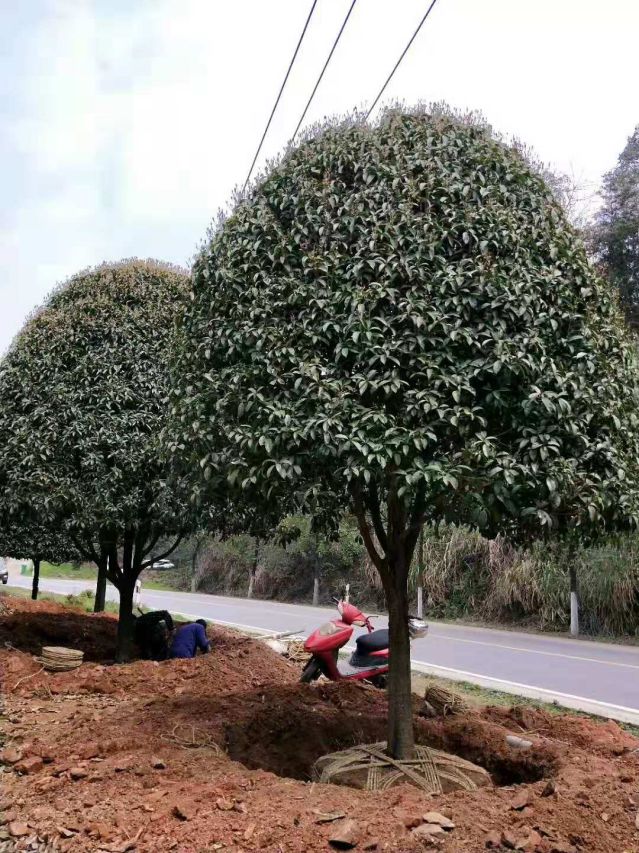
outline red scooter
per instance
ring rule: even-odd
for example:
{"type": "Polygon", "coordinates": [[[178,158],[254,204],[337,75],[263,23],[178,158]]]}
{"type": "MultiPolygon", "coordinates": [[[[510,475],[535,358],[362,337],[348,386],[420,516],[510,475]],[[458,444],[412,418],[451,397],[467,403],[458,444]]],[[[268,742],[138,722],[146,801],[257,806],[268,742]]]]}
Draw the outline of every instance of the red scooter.
{"type": "MultiPolygon", "coordinates": [[[[366,680],[381,688],[386,687],[386,677],[389,667],[389,629],[374,630],[369,618],[356,607],[345,600],[335,600],[340,617],[324,624],[310,635],[305,642],[304,649],[312,655],[302,671],[300,682],[310,683],[322,674],[331,680],[366,680]],[[356,648],[347,662],[338,660],[339,649],[346,645],[353,633],[353,626],[366,627],[368,632],[356,638],[356,648]]],[[[409,628],[411,639],[426,635],[429,630],[427,624],[415,617],[410,617],[409,628]]]]}

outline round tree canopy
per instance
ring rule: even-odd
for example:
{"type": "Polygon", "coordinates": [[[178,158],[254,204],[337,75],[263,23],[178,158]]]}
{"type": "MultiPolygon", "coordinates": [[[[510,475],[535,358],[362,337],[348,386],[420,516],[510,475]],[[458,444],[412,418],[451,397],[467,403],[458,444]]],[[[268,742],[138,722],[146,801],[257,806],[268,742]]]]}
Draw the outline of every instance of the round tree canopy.
{"type": "Polygon", "coordinates": [[[584,248],[542,179],[517,150],[495,139],[487,128],[445,114],[389,112],[375,128],[357,121],[327,128],[285,156],[208,239],[193,267],[193,299],[187,310],[174,406],[178,424],[174,445],[181,448],[193,473],[194,494],[223,476],[252,503],[267,505],[294,492],[312,508],[361,489],[369,496],[394,489],[407,506],[421,494],[426,516],[470,520],[485,530],[531,531],[632,522],[636,512],[637,372],[633,350],[609,290],[589,266],[584,248]]]}
{"type": "Polygon", "coordinates": [[[20,518],[36,518],[41,524],[65,522],[73,532],[93,537],[98,530],[143,528],[148,537],[157,526],[171,533],[181,510],[179,501],[164,485],[166,466],[159,457],[159,436],[167,414],[169,351],[174,321],[188,293],[188,275],[182,270],[158,262],[133,260],[99,266],[76,275],[59,287],[28,321],[0,365],[0,469],[5,505],[20,518]]]}

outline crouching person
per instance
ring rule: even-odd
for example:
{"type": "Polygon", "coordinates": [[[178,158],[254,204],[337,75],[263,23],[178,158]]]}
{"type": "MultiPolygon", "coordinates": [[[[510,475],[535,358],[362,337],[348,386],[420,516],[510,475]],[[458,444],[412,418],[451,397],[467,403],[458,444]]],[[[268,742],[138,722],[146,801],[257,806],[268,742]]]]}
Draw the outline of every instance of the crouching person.
{"type": "Polygon", "coordinates": [[[169,638],[174,627],[172,617],[168,611],[152,611],[135,618],[134,638],[140,649],[141,657],[148,660],[160,661],[167,659],[169,648],[169,638]]]}
{"type": "Polygon", "coordinates": [[[204,653],[209,652],[211,647],[206,635],[206,621],[202,619],[198,619],[195,623],[188,624],[181,627],[175,632],[169,653],[169,658],[195,658],[198,648],[204,653]]]}

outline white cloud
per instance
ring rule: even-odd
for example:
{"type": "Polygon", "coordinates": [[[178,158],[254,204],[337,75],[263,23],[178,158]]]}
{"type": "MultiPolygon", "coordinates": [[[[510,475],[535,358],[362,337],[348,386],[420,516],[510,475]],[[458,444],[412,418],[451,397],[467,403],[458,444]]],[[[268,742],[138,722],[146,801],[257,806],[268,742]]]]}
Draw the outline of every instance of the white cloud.
{"type": "MultiPolygon", "coordinates": [[[[26,313],[62,278],[89,264],[139,253],[185,263],[203,236],[207,224],[237,183],[242,183],[310,5],[300,0],[237,0],[231,4],[204,0],[138,0],[134,5],[101,0],[44,0],[44,12],[18,31],[8,4],[0,4],[0,26],[14,42],[21,64],[4,107],[3,200],[0,204],[0,261],[4,273],[0,287],[0,350],[13,337],[26,313]]],[[[634,39],[639,28],[639,6],[620,0],[607,0],[604,13],[596,0],[539,0],[534,5],[508,0],[440,0],[388,90],[388,98],[439,100],[482,110],[499,130],[515,134],[535,147],[542,158],[595,184],[611,166],[639,118],[631,90],[636,76],[634,39]]],[[[348,109],[373,97],[422,14],[426,4],[409,0],[359,0],[307,120],[348,109]]],[[[293,130],[351,0],[319,3],[260,160],[279,152],[293,130]]]]}

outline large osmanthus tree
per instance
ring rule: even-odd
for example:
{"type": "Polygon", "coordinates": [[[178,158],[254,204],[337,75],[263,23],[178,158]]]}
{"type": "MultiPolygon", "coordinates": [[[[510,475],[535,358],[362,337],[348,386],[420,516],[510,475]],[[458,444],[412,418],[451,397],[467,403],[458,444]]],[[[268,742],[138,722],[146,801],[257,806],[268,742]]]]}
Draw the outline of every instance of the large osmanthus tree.
{"type": "Polygon", "coordinates": [[[184,342],[176,370],[181,379],[173,404],[178,426],[175,441],[194,473],[193,492],[201,500],[224,484],[252,506],[287,505],[295,494],[303,509],[327,524],[345,507],[355,512],[363,540],[383,582],[390,617],[389,750],[396,758],[410,757],[414,746],[411,716],[407,578],[418,535],[425,520],[465,521],[490,534],[502,530],[517,538],[633,523],[636,505],[637,373],[633,352],[608,289],[592,272],[582,247],[546,185],[518,152],[495,139],[487,128],[445,114],[388,112],[374,127],[355,121],[326,128],[284,157],[210,234],[193,267],[193,295],[184,320],[184,342]]]}
{"type": "Polygon", "coordinates": [[[176,542],[190,526],[189,509],[176,484],[168,485],[169,463],[161,453],[160,436],[168,413],[169,354],[175,318],[182,312],[190,281],[185,271],[154,261],[131,260],[97,267],[78,274],[59,287],[25,325],[0,365],[0,484],[3,505],[16,525],[36,523],[49,529],[62,528],[85,559],[92,559],[110,579],[121,594],[117,657],[123,661],[132,654],[132,608],[134,585],[139,573],[152,561],[158,541],[174,535],[176,542]]]}

